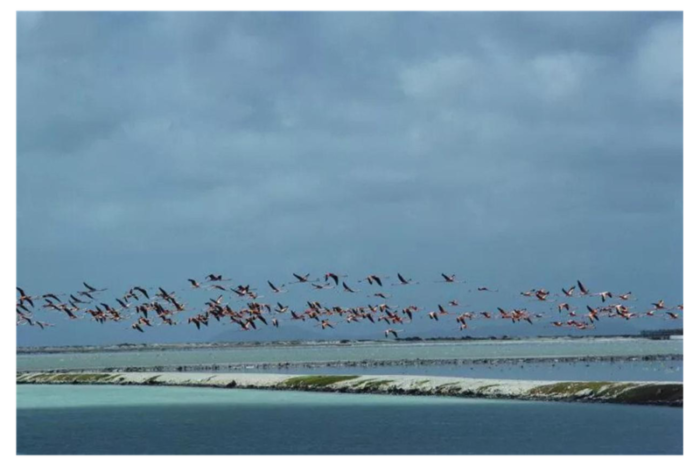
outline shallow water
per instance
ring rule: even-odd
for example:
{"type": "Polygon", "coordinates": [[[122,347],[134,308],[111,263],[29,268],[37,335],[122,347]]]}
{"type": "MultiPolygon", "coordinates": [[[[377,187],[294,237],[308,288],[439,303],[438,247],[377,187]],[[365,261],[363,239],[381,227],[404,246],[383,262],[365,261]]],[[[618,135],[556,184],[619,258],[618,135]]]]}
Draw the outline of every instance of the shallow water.
{"type": "Polygon", "coordinates": [[[17,369],[21,371],[55,369],[96,369],[108,367],[144,367],[178,365],[240,363],[249,362],[298,362],[422,359],[471,359],[494,358],[562,357],[674,355],[683,353],[683,340],[660,340],[617,338],[603,339],[550,340],[495,341],[432,343],[394,343],[388,344],[372,343],[345,345],[324,345],[245,347],[214,349],[108,352],[49,354],[21,354],[17,356],[17,369]]]}
{"type": "Polygon", "coordinates": [[[683,449],[682,434],[683,409],[675,408],[545,402],[470,400],[451,398],[341,394],[171,387],[37,386],[19,385],[17,389],[18,454],[681,454],[683,449]]]}

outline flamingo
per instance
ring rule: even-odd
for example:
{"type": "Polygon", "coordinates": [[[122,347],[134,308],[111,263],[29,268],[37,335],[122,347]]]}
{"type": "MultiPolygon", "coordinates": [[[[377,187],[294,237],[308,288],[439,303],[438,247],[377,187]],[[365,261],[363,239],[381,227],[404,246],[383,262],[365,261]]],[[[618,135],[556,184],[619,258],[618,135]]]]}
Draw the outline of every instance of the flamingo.
{"type": "Polygon", "coordinates": [[[652,303],[653,307],[654,305],[655,310],[661,310],[666,309],[665,305],[664,300],[660,300],[656,303],[652,303]]]}
{"type": "Polygon", "coordinates": [[[591,308],[591,307],[587,305],[587,308],[589,312],[588,317],[591,322],[593,322],[593,320],[599,320],[598,313],[599,312],[598,309],[591,308]]]}
{"type": "Polygon", "coordinates": [[[282,290],[283,287],[284,289],[284,285],[283,285],[279,288],[275,286],[272,282],[268,280],[267,282],[269,286],[273,291],[275,293],[279,293],[286,292],[286,290],[282,290]]]}
{"type": "Polygon", "coordinates": [[[207,281],[231,281],[228,279],[224,279],[222,275],[222,274],[217,275],[215,274],[210,274],[206,276],[207,281]]]}
{"type": "Polygon", "coordinates": [[[366,280],[371,286],[374,282],[380,286],[384,286],[383,285],[379,276],[374,275],[369,275],[357,283],[362,282],[366,280]]]}
{"type": "Polygon", "coordinates": [[[581,293],[582,296],[588,295],[589,294],[589,290],[584,286],[580,280],[577,280],[577,284],[581,293]]]}
{"type": "Polygon", "coordinates": [[[355,291],[348,286],[345,282],[342,282],[342,285],[345,291],[352,293],[355,293],[355,291]]]}
{"type": "Polygon", "coordinates": [[[60,303],[62,303],[62,300],[52,293],[49,293],[42,295],[42,298],[47,299],[49,298],[54,300],[60,303]]]}
{"type": "Polygon", "coordinates": [[[455,283],[456,279],[456,275],[454,274],[449,276],[443,273],[441,273],[441,275],[446,283],[455,283]]]}
{"type": "Polygon", "coordinates": [[[336,286],[338,286],[341,277],[344,278],[348,276],[346,275],[339,275],[335,273],[334,273],[329,272],[325,274],[324,279],[327,282],[329,278],[333,280],[334,281],[336,286]]]}
{"type": "Polygon", "coordinates": [[[333,287],[333,285],[329,284],[321,284],[311,283],[314,289],[320,290],[323,289],[328,289],[333,287]]]}
{"type": "Polygon", "coordinates": [[[132,288],[136,291],[139,291],[146,299],[150,299],[150,298],[147,292],[144,288],[137,286],[136,286],[132,288]]]}
{"type": "Polygon", "coordinates": [[[295,273],[291,274],[297,279],[297,282],[292,282],[292,284],[301,283],[305,283],[309,282],[309,280],[310,274],[303,275],[299,275],[295,273]]]}
{"type": "Polygon", "coordinates": [[[88,283],[83,282],[83,284],[88,291],[91,292],[99,292],[108,290],[106,288],[102,289],[98,289],[87,284],[88,283]]]}
{"type": "Polygon", "coordinates": [[[397,273],[397,276],[400,282],[400,285],[408,285],[413,283],[412,279],[406,279],[399,273],[397,273]]]}
{"type": "Polygon", "coordinates": [[[321,320],[320,324],[315,325],[317,326],[321,326],[322,330],[324,330],[327,328],[334,328],[334,327],[330,321],[326,319],[322,320],[321,320]]]}

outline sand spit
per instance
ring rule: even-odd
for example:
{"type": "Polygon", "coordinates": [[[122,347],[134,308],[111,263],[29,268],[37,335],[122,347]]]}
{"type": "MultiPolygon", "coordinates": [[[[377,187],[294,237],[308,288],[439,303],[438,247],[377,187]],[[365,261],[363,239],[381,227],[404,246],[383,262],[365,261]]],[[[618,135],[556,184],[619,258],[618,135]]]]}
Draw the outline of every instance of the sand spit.
{"type": "Polygon", "coordinates": [[[678,382],[566,382],[511,380],[399,375],[385,376],[315,375],[179,373],[165,372],[134,373],[85,372],[67,373],[28,372],[17,374],[17,384],[87,384],[175,386],[316,391],[347,393],[363,393],[405,395],[436,395],[461,397],[550,401],[572,401],[674,406],[683,407],[683,384],[678,382]]]}

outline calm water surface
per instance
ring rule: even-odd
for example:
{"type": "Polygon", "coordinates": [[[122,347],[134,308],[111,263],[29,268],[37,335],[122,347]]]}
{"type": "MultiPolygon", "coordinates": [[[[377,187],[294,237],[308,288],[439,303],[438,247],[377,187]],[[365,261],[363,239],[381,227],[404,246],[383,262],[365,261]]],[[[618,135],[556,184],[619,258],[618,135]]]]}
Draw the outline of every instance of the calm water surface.
{"type": "Polygon", "coordinates": [[[683,354],[683,340],[660,340],[611,338],[604,339],[496,341],[445,343],[405,343],[383,344],[373,343],[346,345],[285,346],[184,350],[109,352],[17,355],[17,370],[74,369],[93,369],[130,366],[145,367],[172,365],[219,364],[252,362],[299,362],[422,359],[460,359],[542,357],[611,356],[634,356],[683,354]]]}
{"type": "Polygon", "coordinates": [[[675,408],[544,402],[469,400],[450,398],[340,394],[168,387],[74,386],[35,386],[19,385],[17,389],[18,454],[681,454],[683,449],[682,432],[683,409],[675,408]]]}

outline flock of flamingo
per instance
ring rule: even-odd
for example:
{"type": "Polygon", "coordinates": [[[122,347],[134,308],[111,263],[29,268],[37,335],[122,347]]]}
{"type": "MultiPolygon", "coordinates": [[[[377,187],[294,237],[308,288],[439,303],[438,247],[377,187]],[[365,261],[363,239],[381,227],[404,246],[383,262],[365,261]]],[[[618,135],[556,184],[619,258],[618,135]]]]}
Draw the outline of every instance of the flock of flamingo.
{"type": "MultiPolygon", "coordinates": [[[[545,289],[535,289],[519,292],[520,297],[538,302],[550,303],[554,319],[545,312],[531,313],[526,308],[486,310],[460,313],[460,303],[456,300],[436,305],[434,309],[424,309],[414,305],[400,306],[389,304],[390,295],[384,291],[386,286],[411,286],[420,284],[399,274],[396,281],[388,283],[389,277],[369,275],[358,281],[371,287],[369,298],[381,300],[378,304],[354,307],[324,305],[316,300],[307,302],[304,310],[298,312],[281,303],[281,296],[272,304],[263,302],[261,296],[249,285],[227,286],[231,280],[212,273],[203,280],[188,279],[192,288],[218,294],[217,298],[209,298],[196,314],[187,313],[190,309],[174,291],[134,286],[113,301],[102,297],[107,288],[97,288],[83,282],[84,288],[74,293],[62,294],[51,293],[31,295],[18,287],[17,324],[44,329],[55,325],[40,320],[35,316],[37,309],[64,314],[68,320],[89,319],[102,324],[109,322],[131,322],[130,328],[142,333],[155,325],[175,325],[184,323],[197,327],[208,326],[211,319],[236,324],[246,331],[259,329],[261,325],[279,327],[283,315],[294,321],[311,322],[323,329],[334,329],[340,323],[350,324],[365,321],[375,324],[385,323],[384,336],[398,338],[401,331],[395,327],[409,323],[423,314],[431,321],[453,318],[459,331],[469,330],[473,320],[507,319],[515,323],[533,324],[544,319],[553,327],[591,330],[604,318],[629,320],[659,316],[674,320],[681,318],[682,305],[667,307],[663,300],[650,304],[647,309],[634,312],[629,302],[635,300],[630,292],[615,294],[609,291],[591,292],[580,280],[573,286],[562,288],[561,294],[554,294],[545,289]],[[590,298],[584,309],[574,306],[574,298],[590,298]]],[[[318,291],[335,289],[352,294],[361,293],[357,285],[347,285],[347,276],[328,272],[322,278],[311,279],[309,275],[293,274],[294,281],[279,286],[267,280],[267,286],[273,295],[283,295],[291,285],[302,285],[318,291]]],[[[464,283],[453,275],[442,274],[438,282],[453,285],[464,283]]],[[[476,288],[477,293],[499,293],[484,286],[476,288]]]]}

